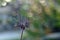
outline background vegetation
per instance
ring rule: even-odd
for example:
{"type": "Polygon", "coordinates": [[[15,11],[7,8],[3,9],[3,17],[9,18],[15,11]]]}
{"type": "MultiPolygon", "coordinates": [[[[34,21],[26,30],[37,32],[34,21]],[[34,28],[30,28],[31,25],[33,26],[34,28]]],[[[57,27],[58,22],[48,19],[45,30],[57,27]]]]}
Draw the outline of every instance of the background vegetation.
{"type": "MultiPolygon", "coordinates": [[[[26,32],[27,33],[23,35],[23,40],[40,40],[41,38],[42,37],[43,37],[48,34],[58,32],[60,32],[60,0],[22,0],[22,7],[20,4],[21,8],[19,7],[18,13],[20,16],[20,14],[24,16],[25,18],[26,16],[28,20],[29,18],[30,25],[29,23],[29,28],[26,28],[25,32],[24,33],[26,32]]],[[[4,0],[0,0],[0,3],[2,3],[3,1],[4,0]]],[[[12,17],[14,17],[15,14],[13,14],[12,17]]],[[[10,23],[15,23],[13,21],[10,23]]],[[[16,0],[12,1],[15,2],[15,1],[16,0]]],[[[15,19],[11,19],[13,20],[15,19]]],[[[17,18],[16,20],[18,20],[17,18]]],[[[0,5],[1,5],[2,4],[0,4],[0,5]]],[[[16,17],[15,16],[15,18],[16,18],[16,17]]],[[[22,19],[23,19],[23,18],[22,17],[22,19]]],[[[16,21],[15,20],[15,22],[16,22],[16,21]]]]}

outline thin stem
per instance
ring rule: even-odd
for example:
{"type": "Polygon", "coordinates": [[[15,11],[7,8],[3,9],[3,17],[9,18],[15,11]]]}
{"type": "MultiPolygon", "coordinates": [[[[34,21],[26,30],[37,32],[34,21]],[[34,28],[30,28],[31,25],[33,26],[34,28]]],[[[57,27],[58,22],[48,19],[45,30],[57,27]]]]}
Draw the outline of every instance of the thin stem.
{"type": "Polygon", "coordinates": [[[22,28],[21,36],[20,40],[23,40],[23,32],[24,30],[22,28]]]}

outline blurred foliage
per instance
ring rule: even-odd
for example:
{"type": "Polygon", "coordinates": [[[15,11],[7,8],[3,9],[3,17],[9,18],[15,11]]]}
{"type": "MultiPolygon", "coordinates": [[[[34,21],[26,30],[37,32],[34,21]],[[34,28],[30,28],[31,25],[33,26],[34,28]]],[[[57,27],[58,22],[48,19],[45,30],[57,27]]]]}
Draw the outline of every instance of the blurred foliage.
{"type": "Polygon", "coordinates": [[[60,4],[60,0],[54,0],[59,4],[60,4]]]}
{"type": "MultiPolygon", "coordinates": [[[[27,15],[29,19],[30,19],[30,29],[28,30],[27,31],[29,35],[29,36],[34,37],[32,40],[34,39],[35,40],[39,40],[40,38],[41,37],[52,32],[55,27],[58,28],[60,28],[60,11],[59,13],[56,7],[55,8],[56,4],[53,3],[55,2],[52,0],[51,0],[49,1],[49,0],[46,2],[44,3],[45,0],[41,0],[43,1],[39,0],[36,0],[38,1],[34,0],[32,4],[31,4],[29,8],[30,8],[26,14],[29,14],[27,15]],[[41,1],[41,3],[39,2],[41,1]],[[53,2],[50,2],[52,1],[53,1],[53,2]],[[50,5],[50,3],[51,3],[51,4],[50,5]],[[28,15],[29,15],[30,16],[28,16],[28,15]]],[[[60,1],[56,0],[57,2],[56,1],[55,3],[59,3],[59,2],[60,1]]]]}
{"type": "MultiPolygon", "coordinates": [[[[26,30],[28,34],[29,35],[23,38],[27,38],[23,40],[28,40],[29,38],[32,40],[39,40],[39,39],[47,34],[52,33],[53,30],[56,26],[56,28],[60,28],[60,11],[59,13],[60,8],[59,10],[60,7],[57,9],[57,7],[54,7],[58,4],[54,4],[54,2],[59,4],[59,1],[60,0],[46,0],[48,1],[44,0],[31,0],[31,3],[30,4],[24,3],[22,7],[19,12],[21,14],[29,19],[30,23],[30,26],[27,31],[27,28],[26,30]],[[58,2],[55,2],[56,1],[58,2]],[[31,38],[31,37],[32,37],[33,38],[31,38]]],[[[29,0],[28,2],[30,2],[29,0]]],[[[60,6],[60,5],[57,5],[59,6],[60,6]]]]}
{"type": "MultiPolygon", "coordinates": [[[[57,7],[54,7],[58,4],[54,4],[54,2],[60,4],[60,0],[46,0],[48,1],[44,0],[31,0],[31,3],[30,4],[24,3],[19,12],[21,14],[29,19],[30,23],[30,27],[27,29],[26,30],[28,34],[28,37],[26,37],[28,40],[29,36],[31,40],[35,39],[33,40],[39,40],[41,36],[42,37],[45,36],[47,34],[51,33],[53,29],[53,28],[57,27],[55,28],[60,28],[60,8],[59,10],[60,6],[60,5],[57,6],[59,6],[58,10],[57,7]],[[32,37],[34,38],[31,38],[32,37]]],[[[29,0],[28,2],[30,2],[29,0]]]]}

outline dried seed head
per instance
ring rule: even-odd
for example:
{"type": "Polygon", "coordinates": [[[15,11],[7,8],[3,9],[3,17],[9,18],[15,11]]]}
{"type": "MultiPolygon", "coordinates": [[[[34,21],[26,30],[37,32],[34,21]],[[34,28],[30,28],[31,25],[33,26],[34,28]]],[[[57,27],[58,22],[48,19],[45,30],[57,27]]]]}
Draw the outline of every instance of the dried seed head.
{"type": "Polygon", "coordinates": [[[24,29],[29,27],[29,22],[23,22],[25,23],[20,22],[16,25],[19,27],[24,30],[24,29]]]}

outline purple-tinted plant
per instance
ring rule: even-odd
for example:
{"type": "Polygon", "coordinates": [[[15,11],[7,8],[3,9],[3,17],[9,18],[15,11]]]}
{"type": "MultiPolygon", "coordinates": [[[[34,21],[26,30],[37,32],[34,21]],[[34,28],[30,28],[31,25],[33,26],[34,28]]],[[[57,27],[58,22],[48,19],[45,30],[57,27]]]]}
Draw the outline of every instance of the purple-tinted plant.
{"type": "Polygon", "coordinates": [[[20,22],[16,25],[19,27],[20,27],[21,31],[22,29],[21,36],[20,40],[23,40],[22,36],[23,38],[23,33],[26,27],[27,29],[29,26],[29,21],[24,20],[26,21],[22,22],[20,22]]]}

